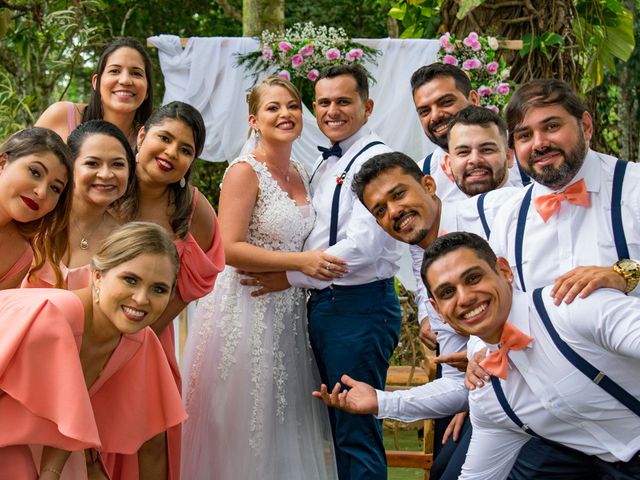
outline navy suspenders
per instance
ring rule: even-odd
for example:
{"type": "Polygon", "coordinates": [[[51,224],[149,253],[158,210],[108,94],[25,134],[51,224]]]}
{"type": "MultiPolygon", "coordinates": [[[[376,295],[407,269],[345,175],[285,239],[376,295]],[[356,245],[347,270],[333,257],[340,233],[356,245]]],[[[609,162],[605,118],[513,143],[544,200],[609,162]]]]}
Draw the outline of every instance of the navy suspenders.
{"type": "Polygon", "coordinates": [[[334,192],[332,203],[330,226],[329,246],[333,245],[337,242],[338,220],[339,206],[340,194],[343,182],[352,165],[360,155],[370,148],[376,145],[383,144],[381,141],[373,141],[364,146],[351,160],[341,174],[336,180],[336,186],[334,192]]]}
{"type": "Polygon", "coordinates": [[[522,291],[526,293],[522,264],[522,254],[524,238],[524,233],[527,215],[531,201],[533,185],[531,185],[528,189],[524,197],[518,214],[515,241],[515,257],[516,267],[522,291]]]}
{"type": "Polygon", "coordinates": [[[515,161],[521,178],[521,179],[523,187],[525,187],[531,184],[531,178],[527,174],[522,168],[516,157],[515,161]]]}
{"type": "MultiPolygon", "coordinates": [[[[626,259],[630,258],[623,225],[621,209],[621,199],[623,182],[628,161],[617,160],[614,171],[612,186],[611,205],[611,220],[612,228],[618,259],[626,259]]],[[[525,194],[518,214],[515,239],[515,259],[516,267],[522,291],[526,291],[522,265],[522,254],[526,221],[527,214],[530,206],[533,184],[525,194]]]]}
{"type": "Polygon", "coordinates": [[[494,391],[499,402],[504,411],[509,418],[522,430],[530,435],[540,438],[542,438],[530,428],[520,420],[516,413],[514,412],[504,394],[504,392],[501,386],[500,381],[497,377],[491,375],[491,381],[494,391]]]}
{"type": "Polygon", "coordinates": [[[568,361],[596,384],[637,415],[640,416],[640,401],[631,395],[625,390],[602,372],[577,353],[562,339],[553,325],[547,312],[542,297],[542,288],[538,288],[533,293],[534,304],[539,315],[553,342],[558,349],[568,361]]]}
{"type": "Polygon", "coordinates": [[[487,221],[485,212],[484,207],[484,201],[486,196],[488,192],[486,192],[479,195],[477,199],[477,209],[486,238],[488,240],[490,236],[491,231],[487,221]]]}
{"type": "Polygon", "coordinates": [[[422,170],[423,175],[431,175],[431,170],[430,166],[432,157],[433,156],[433,152],[432,152],[425,157],[423,165],[422,170]]]}
{"type": "Polygon", "coordinates": [[[630,258],[622,221],[621,205],[621,201],[623,181],[628,162],[624,161],[618,160],[615,167],[613,180],[611,206],[611,218],[615,244],[617,253],[619,259],[628,259],[630,258]]]}

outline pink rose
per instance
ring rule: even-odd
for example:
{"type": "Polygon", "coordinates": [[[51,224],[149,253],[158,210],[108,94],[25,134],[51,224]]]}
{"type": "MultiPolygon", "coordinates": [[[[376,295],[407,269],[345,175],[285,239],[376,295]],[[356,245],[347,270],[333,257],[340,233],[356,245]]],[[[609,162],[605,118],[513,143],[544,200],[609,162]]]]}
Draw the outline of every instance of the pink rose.
{"type": "Polygon", "coordinates": [[[314,81],[314,82],[318,79],[319,75],[319,71],[316,69],[312,69],[307,73],[307,77],[310,81],[314,81]]]}
{"type": "Polygon", "coordinates": [[[298,53],[303,56],[306,57],[311,56],[314,52],[314,47],[312,44],[308,44],[301,48],[298,53]]]}
{"type": "Polygon", "coordinates": [[[496,93],[503,95],[505,95],[509,94],[510,90],[510,88],[509,84],[505,83],[501,83],[496,86],[496,93]]]}
{"type": "Polygon", "coordinates": [[[454,48],[454,46],[451,41],[451,37],[449,32],[446,32],[445,34],[440,37],[439,41],[442,48],[449,52],[450,50],[454,48]]]}
{"type": "Polygon", "coordinates": [[[291,50],[293,47],[291,43],[284,41],[283,41],[278,44],[278,48],[282,51],[285,52],[291,50]]]}
{"type": "Polygon", "coordinates": [[[300,54],[296,54],[291,57],[291,63],[293,68],[296,69],[304,62],[304,57],[300,54]]]}
{"type": "Polygon", "coordinates": [[[494,75],[497,73],[499,66],[498,62],[493,61],[486,65],[486,70],[489,74],[494,75]]]}
{"type": "Polygon", "coordinates": [[[474,51],[478,51],[482,48],[477,33],[473,32],[472,32],[463,40],[463,44],[470,48],[474,51]]]}
{"type": "Polygon", "coordinates": [[[495,105],[488,105],[484,108],[486,108],[492,111],[497,114],[499,114],[499,108],[495,105]]]}
{"type": "Polygon", "coordinates": [[[446,64],[457,66],[459,63],[458,59],[455,57],[451,55],[448,54],[443,57],[443,63],[446,64]]]}
{"type": "Polygon", "coordinates": [[[325,57],[326,55],[327,60],[336,60],[340,58],[341,54],[340,50],[334,47],[335,48],[331,48],[327,51],[325,57]]]}
{"type": "Polygon", "coordinates": [[[264,60],[268,60],[272,58],[273,54],[273,50],[269,48],[265,48],[262,52],[262,57],[264,60]]]}
{"type": "Polygon", "coordinates": [[[286,70],[280,70],[282,71],[278,72],[277,76],[283,79],[290,81],[291,77],[290,73],[286,70]]]}
{"type": "Polygon", "coordinates": [[[472,70],[480,68],[482,64],[481,63],[478,59],[474,58],[470,59],[463,62],[462,67],[463,70],[472,70]]]}
{"type": "Polygon", "coordinates": [[[481,85],[477,90],[478,95],[482,97],[483,96],[491,95],[493,92],[493,90],[489,87],[485,85],[481,85]]]}
{"type": "Polygon", "coordinates": [[[359,58],[363,57],[364,53],[362,49],[357,48],[353,48],[355,49],[351,49],[345,56],[346,61],[353,61],[359,58]]]}

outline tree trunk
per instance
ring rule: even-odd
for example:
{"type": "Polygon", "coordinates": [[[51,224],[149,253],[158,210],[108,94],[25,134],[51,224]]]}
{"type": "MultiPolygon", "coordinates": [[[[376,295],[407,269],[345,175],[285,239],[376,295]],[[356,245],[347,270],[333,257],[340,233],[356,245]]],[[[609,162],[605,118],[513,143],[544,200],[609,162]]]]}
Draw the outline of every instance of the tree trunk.
{"type": "Polygon", "coordinates": [[[276,31],[284,29],[284,0],[243,0],[243,36],[257,36],[261,34],[263,30],[269,30],[276,31]]]}
{"type": "MultiPolygon", "coordinates": [[[[545,32],[556,32],[565,39],[565,45],[574,45],[574,39],[570,23],[576,15],[572,0],[490,0],[469,12],[461,21],[456,18],[459,7],[458,0],[443,0],[441,8],[442,25],[440,30],[451,32],[461,39],[473,31],[483,35],[495,36],[501,38],[515,40],[523,39],[526,34],[539,35],[545,32]]],[[[549,47],[549,56],[534,48],[527,56],[521,58],[518,52],[503,51],[500,53],[511,67],[511,79],[520,85],[534,78],[555,78],[562,79],[577,88],[581,77],[581,69],[571,57],[568,49],[562,54],[558,48],[549,47]]]]}

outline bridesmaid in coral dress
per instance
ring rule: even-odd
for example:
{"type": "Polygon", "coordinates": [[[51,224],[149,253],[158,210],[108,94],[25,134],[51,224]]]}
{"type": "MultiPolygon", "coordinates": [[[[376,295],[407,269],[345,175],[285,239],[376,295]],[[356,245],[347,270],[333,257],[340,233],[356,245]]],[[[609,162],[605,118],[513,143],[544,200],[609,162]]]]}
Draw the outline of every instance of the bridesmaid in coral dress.
{"type": "Polygon", "coordinates": [[[90,261],[104,239],[122,223],[117,211],[124,198],[135,194],[135,156],[125,136],[114,124],[101,120],[92,120],[82,124],[72,132],[68,139],[68,144],[72,154],[74,175],[74,186],[68,224],[52,245],[61,261],[58,265],[62,277],[57,279],[52,265],[47,263],[37,272],[32,271],[22,284],[23,287],[38,288],[60,287],[71,290],[87,287],[90,282],[90,261]]]}
{"type": "MultiPolygon", "coordinates": [[[[177,293],[153,328],[158,335],[172,368],[177,385],[181,386],[180,374],[175,352],[174,332],[172,322],[188,303],[212,291],[217,275],[224,267],[224,253],[215,213],[205,196],[190,184],[195,159],[201,154],[205,141],[205,126],[201,114],[192,106],[182,102],[173,102],[161,107],[153,113],[138,135],[136,158],[137,162],[138,196],[126,199],[122,209],[128,218],[153,222],[163,227],[174,236],[180,260],[177,293]]],[[[167,448],[169,459],[167,479],[175,480],[179,479],[181,434],[179,426],[168,431],[166,437],[166,448],[164,435],[149,444],[150,456],[160,456],[167,448]]],[[[120,475],[116,477],[128,480],[133,477],[125,475],[132,459],[119,458],[114,462],[120,475]]],[[[159,470],[157,478],[165,478],[164,473],[159,470]]]]}
{"type": "Polygon", "coordinates": [[[35,257],[34,269],[38,270],[48,261],[54,261],[58,258],[51,246],[66,223],[70,204],[70,189],[66,187],[72,180],[73,170],[69,149],[53,131],[42,128],[31,128],[15,133],[0,146],[0,245],[5,247],[0,258],[0,289],[14,288],[20,285],[35,257]]]}
{"type": "MultiPolygon", "coordinates": [[[[59,479],[108,478],[102,454],[133,454],[149,439],[183,421],[186,416],[168,363],[155,334],[147,327],[157,320],[168,304],[175,288],[178,265],[177,253],[172,240],[160,226],[136,221],[120,228],[106,239],[92,261],[91,286],[77,291],[42,289],[7,290],[0,293],[0,325],[3,335],[0,345],[0,423],[11,427],[0,429],[0,448],[0,459],[0,472],[10,465],[19,465],[23,472],[7,477],[0,473],[2,479],[59,479]],[[30,444],[40,460],[30,464],[24,446],[30,444]],[[85,450],[86,459],[76,452],[68,462],[70,450],[85,450]]],[[[136,477],[156,479],[153,466],[141,459],[136,477]]]]}

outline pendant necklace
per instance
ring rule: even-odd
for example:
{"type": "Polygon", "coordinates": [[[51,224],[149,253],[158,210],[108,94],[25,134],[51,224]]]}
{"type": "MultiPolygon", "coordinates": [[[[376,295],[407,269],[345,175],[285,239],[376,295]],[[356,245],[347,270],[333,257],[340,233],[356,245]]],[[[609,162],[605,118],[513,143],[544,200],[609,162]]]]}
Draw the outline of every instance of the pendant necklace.
{"type": "Polygon", "coordinates": [[[89,250],[89,240],[102,223],[104,219],[105,212],[102,219],[87,236],[81,231],[75,218],[71,217],[74,226],[80,235],[80,239],[79,246],[81,250],[89,250]]]}
{"type": "Polygon", "coordinates": [[[289,163],[285,172],[284,173],[278,168],[274,165],[269,165],[272,167],[283,177],[285,182],[288,183],[289,183],[290,179],[290,175],[289,173],[290,167],[290,163],[289,163]]]}

